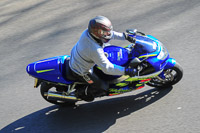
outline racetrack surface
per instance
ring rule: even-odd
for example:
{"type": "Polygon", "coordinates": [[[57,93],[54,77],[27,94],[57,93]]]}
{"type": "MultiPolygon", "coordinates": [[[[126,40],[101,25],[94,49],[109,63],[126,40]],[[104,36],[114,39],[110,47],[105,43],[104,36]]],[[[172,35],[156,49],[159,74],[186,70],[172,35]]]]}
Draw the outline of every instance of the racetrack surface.
{"type": "MultiPolygon", "coordinates": [[[[4,133],[11,132],[66,132],[75,133],[79,132],[88,133],[98,133],[103,132],[110,133],[114,132],[119,133],[173,133],[198,133],[200,129],[200,99],[199,79],[200,72],[199,68],[200,30],[200,0],[154,0],[148,1],[126,0],[104,0],[100,1],[84,0],[4,0],[0,2],[0,132],[4,133]],[[175,58],[182,66],[184,71],[184,76],[182,80],[172,88],[164,89],[153,88],[149,87],[119,96],[98,98],[93,102],[89,103],[85,102],[78,102],[76,107],[60,107],[49,103],[41,98],[39,88],[33,88],[33,78],[26,73],[26,67],[29,63],[46,58],[61,55],[70,54],[70,51],[79,38],[83,30],[87,28],[88,21],[98,15],[103,15],[107,17],[112,21],[115,31],[124,32],[126,29],[135,28],[147,34],[150,34],[161,40],[168,50],[171,57],[175,58]]],[[[110,41],[114,45],[118,45],[125,46],[129,44],[127,41],[110,41]]]]}

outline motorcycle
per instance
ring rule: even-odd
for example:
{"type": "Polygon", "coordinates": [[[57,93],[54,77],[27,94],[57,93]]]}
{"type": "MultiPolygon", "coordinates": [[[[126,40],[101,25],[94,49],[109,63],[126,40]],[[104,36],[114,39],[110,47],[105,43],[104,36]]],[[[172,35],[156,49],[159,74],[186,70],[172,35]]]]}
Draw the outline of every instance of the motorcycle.
{"type": "MultiPolygon", "coordinates": [[[[102,93],[96,92],[92,90],[95,97],[110,96],[117,95],[136,90],[143,88],[145,84],[153,87],[160,88],[166,88],[176,84],[182,79],[183,74],[183,70],[179,63],[174,59],[170,57],[168,51],[160,41],[151,35],[147,35],[134,29],[132,30],[127,30],[128,36],[135,38],[135,43],[131,44],[126,47],[112,46],[108,46],[104,47],[104,52],[109,61],[114,64],[126,67],[130,67],[134,68],[138,70],[137,76],[132,77],[125,75],[113,76],[115,75],[108,75],[102,72],[100,68],[96,65],[92,70],[101,78],[109,81],[109,88],[107,93],[102,95],[102,93]]],[[[54,104],[61,105],[65,105],[74,104],[78,101],[83,100],[79,96],[88,85],[88,84],[69,79],[70,75],[69,71],[69,65],[70,55],[63,55],[49,58],[37,61],[30,64],[26,67],[26,70],[29,75],[35,78],[35,83],[34,87],[36,88],[40,85],[40,91],[43,98],[47,101],[54,104]]]]}

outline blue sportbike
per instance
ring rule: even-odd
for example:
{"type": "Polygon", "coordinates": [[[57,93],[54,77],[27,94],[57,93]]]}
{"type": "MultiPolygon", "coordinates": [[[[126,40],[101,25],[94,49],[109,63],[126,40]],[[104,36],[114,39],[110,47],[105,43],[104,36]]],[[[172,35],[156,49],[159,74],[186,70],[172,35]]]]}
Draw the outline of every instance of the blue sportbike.
{"type": "MultiPolygon", "coordinates": [[[[146,35],[143,33],[136,30],[129,30],[125,31],[132,37],[135,38],[135,43],[131,44],[126,47],[112,46],[106,46],[104,49],[105,54],[109,61],[115,64],[126,67],[130,67],[134,68],[138,70],[138,74],[136,76],[132,77],[125,75],[113,76],[115,75],[108,75],[102,72],[98,66],[93,66],[93,71],[101,78],[109,81],[109,86],[108,93],[103,95],[99,93],[92,90],[95,97],[110,96],[117,95],[143,88],[146,84],[153,87],[160,88],[166,88],[172,86],[177,83],[182,79],[183,74],[183,70],[181,66],[177,63],[175,59],[170,58],[168,51],[160,41],[154,37],[150,35],[146,35]]],[[[34,62],[28,65],[26,69],[28,74],[35,78],[35,87],[40,86],[40,91],[43,98],[47,101],[54,104],[63,105],[73,104],[78,101],[83,100],[79,97],[88,84],[82,83],[70,78],[69,64],[70,56],[68,55],[64,55],[45,59],[34,62]]]]}

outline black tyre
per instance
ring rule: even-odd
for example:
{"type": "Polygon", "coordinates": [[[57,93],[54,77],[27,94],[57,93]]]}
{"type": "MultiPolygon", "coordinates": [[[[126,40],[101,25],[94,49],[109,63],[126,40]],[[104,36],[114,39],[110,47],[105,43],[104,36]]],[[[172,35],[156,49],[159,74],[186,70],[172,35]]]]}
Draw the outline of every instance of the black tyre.
{"type": "Polygon", "coordinates": [[[66,102],[62,101],[52,100],[47,99],[46,93],[52,88],[56,88],[56,87],[52,85],[45,82],[42,82],[41,84],[40,91],[42,96],[47,102],[58,105],[63,106],[71,106],[75,105],[76,101],[72,101],[66,102]]]}
{"type": "Polygon", "coordinates": [[[171,87],[173,85],[177,83],[182,79],[183,75],[183,70],[179,63],[176,63],[174,67],[170,68],[171,69],[164,70],[165,79],[157,78],[153,78],[150,80],[151,81],[146,84],[153,87],[162,88],[171,87]]]}

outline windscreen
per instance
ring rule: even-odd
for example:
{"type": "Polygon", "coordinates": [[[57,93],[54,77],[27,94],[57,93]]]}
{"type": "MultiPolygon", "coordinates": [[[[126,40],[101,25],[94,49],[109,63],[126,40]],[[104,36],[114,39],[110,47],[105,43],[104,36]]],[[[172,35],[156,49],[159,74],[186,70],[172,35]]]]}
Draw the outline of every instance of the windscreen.
{"type": "Polygon", "coordinates": [[[152,40],[144,36],[137,36],[136,39],[135,47],[134,48],[135,56],[138,56],[143,54],[152,53],[156,51],[157,50],[157,46],[156,42],[155,42],[152,40]]]}

